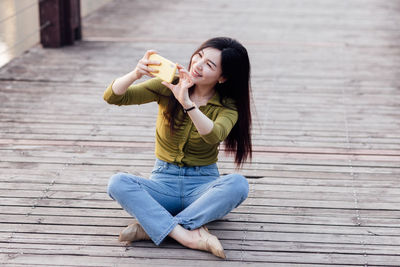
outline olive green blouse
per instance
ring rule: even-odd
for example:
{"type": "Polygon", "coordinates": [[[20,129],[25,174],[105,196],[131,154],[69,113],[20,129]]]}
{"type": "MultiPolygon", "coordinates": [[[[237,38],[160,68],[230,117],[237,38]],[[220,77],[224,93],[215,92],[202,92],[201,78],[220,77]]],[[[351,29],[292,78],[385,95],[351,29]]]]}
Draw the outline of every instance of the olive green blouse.
{"type": "Polygon", "coordinates": [[[176,130],[171,134],[167,119],[164,117],[163,113],[167,108],[169,97],[172,93],[169,88],[161,84],[161,79],[157,78],[153,78],[144,82],[132,85],[129,87],[124,95],[116,95],[112,90],[112,84],[105,90],[103,98],[110,104],[123,105],[143,104],[156,101],[159,106],[156,124],[156,140],[155,151],[156,157],[167,162],[182,166],[203,166],[216,163],[218,159],[218,151],[219,143],[225,140],[238,119],[238,115],[235,103],[232,99],[223,99],[221,103],[218,93],[213,96],[205,106],[200,106],[199,109],[209,118],[213,121],[214,125],[212,131],[205,135],[200,135],[189,116],[181,108],[175,119],[176,130]]]}

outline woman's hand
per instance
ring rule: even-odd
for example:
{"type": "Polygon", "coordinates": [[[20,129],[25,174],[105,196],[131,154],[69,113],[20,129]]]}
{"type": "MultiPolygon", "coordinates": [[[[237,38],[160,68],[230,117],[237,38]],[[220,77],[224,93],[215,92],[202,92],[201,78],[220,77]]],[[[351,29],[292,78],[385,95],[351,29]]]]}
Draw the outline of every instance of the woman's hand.
{"type": "Polygon", "coordinates": [[[135,74],[137,79],[139,79],[144,75],[150,76],[151,77],[155,77],[149,72],[158,72],[158,70],[156,70],[148,66],[149,65],[160,65],[161,63],[162,62],[151,60],[149,60],[150,55],[158,53],[154,50],[147,50],[145,54],[142,59],[140,59],[134,71],[135,74]]]}
{"type": "Polygon", "coordinates": [[[162,62],[151,60],[149,60],[149,56],[152,54],[158,53],[154,50],[148,50],[145,54],[143,58],[139,61],[135,69],[121,77],[117,78],[113,84],[112,87],[113,92],[117,95],[121,95],[125,94],[129,86],[134,82],[139,79],[144,75],[147,75],[153,77],[153,75],[149,72],[158,72],[158,69],[157,71],[148,66],[149,64],[154,65],[160,65],[161,63],[162,62]]]}
{"type": "Polygon", "coordinates": [[[191,76],[188,71],[184,69],[184,67],[178,64],[177,63],[177,67],[179,74],[179,83],[176,85],[174,85],[165,81],[161,83],[171,90],[175,97],[178,101],[185,109],[189,108],[194,105],[193,104],[193,103],[190,99],[188,89],[194,84],[192,80],[191,76]]]}

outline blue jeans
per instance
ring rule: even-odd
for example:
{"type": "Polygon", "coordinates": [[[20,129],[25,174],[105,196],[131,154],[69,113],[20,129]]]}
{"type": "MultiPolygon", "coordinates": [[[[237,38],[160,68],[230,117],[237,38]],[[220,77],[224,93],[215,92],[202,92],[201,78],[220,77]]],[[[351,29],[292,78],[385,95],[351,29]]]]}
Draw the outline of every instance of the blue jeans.
{"type": "Polygon", "coordinates": [[[115,174],[110,179],[108,186],[108,193],[111,198],[117,201],[128,213],[136,218],[155,244],[159,245],[178,223],[189,230],[198,228],[211,221],[221,218],[238,206],[247,198],[249,185],[245,177],[238,174],[232,174],[220,177],[218,169],[216,164],[206,166],[188,167],[182,167],[157,159],[150,179],[143,178],[124,173],[115,174]]]}

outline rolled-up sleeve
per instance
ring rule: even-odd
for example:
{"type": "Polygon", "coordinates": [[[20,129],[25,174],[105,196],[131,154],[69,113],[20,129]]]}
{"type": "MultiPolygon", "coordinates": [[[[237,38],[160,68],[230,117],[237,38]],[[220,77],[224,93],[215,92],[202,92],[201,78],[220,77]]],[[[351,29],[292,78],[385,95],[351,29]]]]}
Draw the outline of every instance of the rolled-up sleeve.
{"type": "Polygon", "coordinates": [[[159,102],[160,95],[163,95],[164,91],[168,92],[167,91],[165,86],[161,84],[161,79],[157,78],[154,78],[138,84],[129,86],[125,94],[121,95],[117,95],[113,92],[112,87],[115,81],[114,81],[108,86],[103,95],[103,98],[107,103],[121,106],[122,105],[126,105],[143,104],[155,101],[159,102]]]}
{"type": "Polygon", "coordinates": [[[214,124],[211,132],[205,135],[201,135],[201,136],[206,143],[211,144],[215,144],[224,141],[229,134],[232,129],[237,121],[238,117],[238,114],[236,110],[225,108],[223,108],[219,113],[217,117],[213,122],[214,124]]]}

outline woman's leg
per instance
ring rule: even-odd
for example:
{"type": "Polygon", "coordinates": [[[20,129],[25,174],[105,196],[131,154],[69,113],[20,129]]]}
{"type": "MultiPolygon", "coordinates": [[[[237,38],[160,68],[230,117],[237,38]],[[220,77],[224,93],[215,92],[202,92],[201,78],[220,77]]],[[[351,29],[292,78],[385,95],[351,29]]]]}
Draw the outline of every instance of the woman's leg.
{"type": "Polygon", "coordinates": [[[156,245],[159,245],[162,241],[178,223],[176,219],[170,214],[178,209],[176,208],[181,206],[180,198],[174,196],[170,188],[166,188],[163,184],[156,181],[124,173],[119,173],[111,177],[108,187],[108,193],[110,197],[117,201],[127,212],[138,220],[140,224],[156,245]]]}
{"type": "Polygon", "coordinates": [[[206,250],[221,258],[225,258],[223,247],[217,238],[209,233],[207,229],[201,226],[209,222],[223,217],[245,200],[248,194],[248,182],[244,176],[237,174],[233,174],[221,177],[209,183],[201,185],[196,191],[193,191],[191,195],[196,195],[189,198],[188,203],[190,205],[177,215],[175,217],[179,222],[170,233],[169,236],[185,246],[194,249],[206,250]]]}
{"type": "Polygon", "coordinates": [[[188,206],[181,212],[177,216],[173,217],[171,213],[175,214],[174,210],[178,210],[182,203],[181,197],[172,197],[161,184],[151,180],[142,178],[127,174],[122,173],[113,176],[110,180],[108,191],[109,195],[120,203],[120,204],[127,212],[136,217],[155,244],[159,245],[162,240],[168,235],[183,245],[190,248],[210,251],[215,255],[224,258],[223,249],[217,238],[209,233],[204,227],[198,228],[207,223],[222,217],[228,213],[246,199],[248,192],[248,185],[247,181],[243,176],[236,174],[224,176],[205,184],[200,185],[197,189],[192,191],[186,201],[188,206]]]}
{"type": "Polygon", "coordinates": [[[189,230],[196,229],[209,222],[221,218],[238,206],[247,198],[249,189],[248,183],[245,177],[239,174],[229,174],[221,177],[205,185],[200,186],[197,191],[193,192],[190,196],[187,197],[187,207],[177,215],[175,217],[180,225],[189,230]]]}

